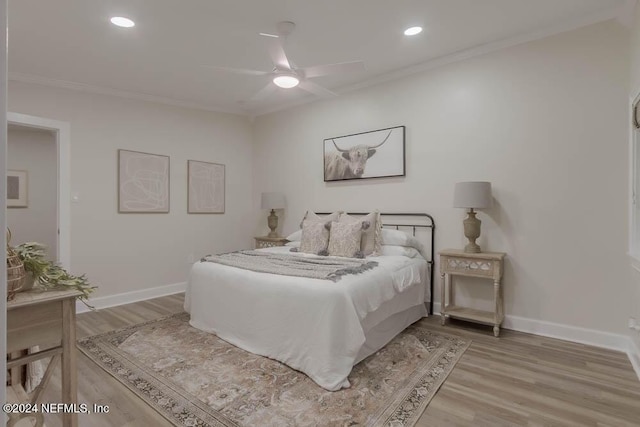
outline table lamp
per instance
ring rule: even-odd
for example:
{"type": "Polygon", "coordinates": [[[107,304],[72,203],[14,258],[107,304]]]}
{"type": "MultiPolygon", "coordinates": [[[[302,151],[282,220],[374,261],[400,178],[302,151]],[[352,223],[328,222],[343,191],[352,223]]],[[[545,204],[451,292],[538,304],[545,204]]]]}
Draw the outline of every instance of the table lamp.
{"type": "Polygon", "coordinates": [[[275,209],[282,209],[286,207],[286,200],[284,194],[277,192],[268,192],[266,193],[262,193],[261,200],[261,209],[270,209],[271,211],[268,217],[268,226],[271,230],[267,237],[272,237],[274,238],[279,236],[276,231],[278,224],[278,218],[275,213],[275,209]]]}
{"type": "Polygon", "coordinates": [[[491,182],[461,182],[455,184],[453,207],[468,209],[468,217],[463,221],[464,229],[464,234],[470,242],[464,247],[464,252],[469,253],[480,253],[482,248],[475,242],[481,233],[481,221],[476,218],[476,213],[473,209],[483,209],[491,207],[492,202],[491,187],[491,182]]]}

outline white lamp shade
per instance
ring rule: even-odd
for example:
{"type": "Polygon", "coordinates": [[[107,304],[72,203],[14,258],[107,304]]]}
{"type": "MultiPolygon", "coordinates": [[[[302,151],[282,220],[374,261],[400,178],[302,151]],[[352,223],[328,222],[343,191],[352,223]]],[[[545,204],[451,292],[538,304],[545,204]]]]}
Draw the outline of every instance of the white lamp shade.
{"type": "Polygon", "coordinates": [[[482,209],[491,207],[492,201],[491,182],[462,182],[455,184],[453,207],[460,208],[465,208],[482,209]]]}
{"type": "Polygon", "coordinates": [[[269,192],[265,193],[262,193],[261,198],[261,209],[282,209],[286,207],[286,200],[284,194],[277,192],[269,192]]]}

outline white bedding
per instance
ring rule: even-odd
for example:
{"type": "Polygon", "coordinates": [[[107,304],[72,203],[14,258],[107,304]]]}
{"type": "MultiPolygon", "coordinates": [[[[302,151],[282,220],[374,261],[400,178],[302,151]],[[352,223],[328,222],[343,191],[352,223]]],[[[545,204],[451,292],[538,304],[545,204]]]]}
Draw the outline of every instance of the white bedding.
{"type": "MultiPolygon", "coordinates": [[[[410,258],[403,256],[368,257],[380,263],[378,267],[360,274],[345,276],[339,282],[254,272],[209,262],[198,262],[192,267],[185,300],[185,308],[191,315],[191,326],[216,334],[221,338],[248,351],[275,359],[303,372],[325,389],[336,390],[349,386],[348,376],[365,341],[366,328],[370,328],[371,318],[364,320],[384,304],[385,314],[374,313],[383,318],[424,302],[400,297],[397,303],[391,299],[416,288],[411,286],[419,282],[424,290],[416,294],[428,297],[428,263],[422,258],[410,258]]],[[[277,247],[262,250],[278,253],[290,253],[288,247],[277,247]]],[[[316,256],[292,252],[292,256],[316,256]]]]}

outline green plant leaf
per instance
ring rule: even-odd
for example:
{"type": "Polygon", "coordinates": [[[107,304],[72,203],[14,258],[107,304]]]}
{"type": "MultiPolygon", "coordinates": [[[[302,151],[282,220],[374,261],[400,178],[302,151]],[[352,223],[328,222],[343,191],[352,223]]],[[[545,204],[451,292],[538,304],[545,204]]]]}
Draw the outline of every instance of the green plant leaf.
{"type": "Polygon", "coordinates": [[[19,245],[13,248],[24,264],[25,270],[31,273],[34,278],[34,285],[47,290],[54,290],[64,288],[71,288],[83,293],[78,298],[91,309],[95,308],[88,304],[87,300],[89,296],[97,287],[91,285],[85,275],[77,276],[71,274],[58,265],[45,259],[46,251],[46,247],[40,243],[34,242],[28,242],[19,245]]]}

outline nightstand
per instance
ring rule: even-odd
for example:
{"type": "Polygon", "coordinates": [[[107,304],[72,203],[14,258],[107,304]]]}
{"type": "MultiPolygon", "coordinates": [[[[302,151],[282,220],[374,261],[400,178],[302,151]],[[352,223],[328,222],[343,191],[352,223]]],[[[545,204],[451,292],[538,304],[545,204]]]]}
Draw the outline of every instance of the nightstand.
{"type": "Polygon", "coordinates": [[[289,241],[283,237],[269,237],[265,236],[263,237],[254,237],[255,241],[255,245],[256,249],[262,248],[266,248],[279,246],[283,246],[289,241]]]}
{"type": "Polygon", "coordinates": [[[493,330],[495,337],[499,337],[500,326],[504,318],[503,298],[501,281],[504,269],[503,265],[506,254],[498,252],[466,253],[462,250],[448,249],[440,252],[441,297],[441,322],[444,326],[446,316],[489,325],[493,325],[493,330]],[[463,307],[455,305],[454,292],[454,275],[478,278],[492,279],[494,286],[494,308],[492,312],[463,307]]]}

